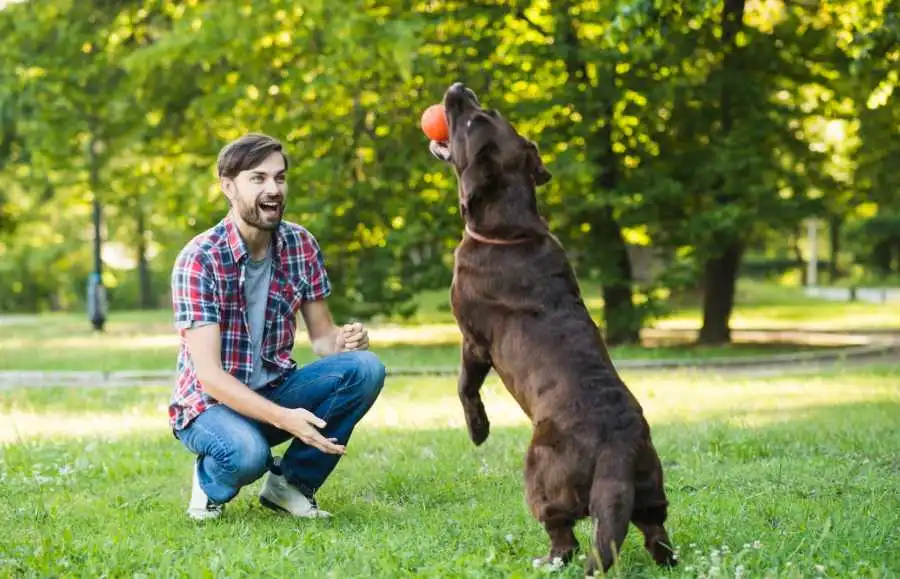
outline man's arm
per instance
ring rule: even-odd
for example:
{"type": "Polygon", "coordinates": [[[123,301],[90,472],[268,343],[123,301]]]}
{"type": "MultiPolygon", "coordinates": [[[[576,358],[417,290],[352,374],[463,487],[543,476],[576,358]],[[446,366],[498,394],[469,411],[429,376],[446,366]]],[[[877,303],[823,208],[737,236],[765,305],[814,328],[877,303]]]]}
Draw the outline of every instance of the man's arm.
{"type": "Polygon", "coordinates": [[[221,340],[219,324],[208,324],[184,330],[184,334],[196,375],[203,387],[204,391],[217,400],[225,404],[240,414],[280,427],[287,409],[272,402],[261,396],[224,370],[221,363],[221,340]]]}
{"type": "Polygon", "coordinates": [[[334,454],[343,454],[345,449],[343,445],[336,444],[335,440],[324,437],[316,428],[325,428],[326,422],[305,409],[289,409],[276,404],[266,399],[225,371],[221,363],[221,339],[218,324],[209,324],[185,330],[185,337],[197,377],[206,392],[214,398],[242,415],[268,423],[295,436],[305,443],[327,453],[334,454]]]}
{"type": "Polygon", "coordinates": [[[325,299],[303,302],[300,307],[300,312],[306,326],[313,352],[317,355],[322,357],[344,351],[363,350],[367,349],[369,344],[367,331],[362,324],[357,323],[345,325],[340,327],[335,325],[325,299]]]}

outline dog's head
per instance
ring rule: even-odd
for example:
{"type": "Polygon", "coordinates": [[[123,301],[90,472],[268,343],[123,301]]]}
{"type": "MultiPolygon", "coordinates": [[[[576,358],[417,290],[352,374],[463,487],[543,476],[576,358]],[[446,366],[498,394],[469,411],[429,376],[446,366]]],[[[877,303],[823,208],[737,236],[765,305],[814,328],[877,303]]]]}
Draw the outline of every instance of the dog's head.
{"type": "Polygon", "coordinates": [[[473,194],[486,186],[496,190],[517,181],[525,183],[531,191],[551,180],[551,174],[542,163],[538,149],[535,143],[519,135],[515,128],[497,111],[483,108],[474,92],[461,83],[454,83],[445,93],[443,101],[446,113],[449,135],[447,143],[432,142],[430,148],[433,155],[455,167],[460,185],[461,202],[465,205],[473,194]]]}

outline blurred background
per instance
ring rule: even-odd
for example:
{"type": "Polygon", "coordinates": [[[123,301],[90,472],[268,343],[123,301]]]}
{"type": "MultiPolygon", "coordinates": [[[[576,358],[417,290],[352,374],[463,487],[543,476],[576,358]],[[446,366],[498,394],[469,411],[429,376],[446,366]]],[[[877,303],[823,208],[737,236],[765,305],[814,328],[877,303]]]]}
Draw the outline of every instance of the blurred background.
{"type": "Polygon", "coordinates": [[[418,117],[453,81],[462,80],[538,144],[554,180],[538,192],[541,210],[568,250],[612,344],[637,343],[642,329],[686,304],[697,310],[700,343],[728,343],[735,296],[744,280],[770,291],[792,286],[821,299],[890,302],[900,281],[900,113],[896,91],[900,66],[900,23],[896,1],[758,0],[507,1],[292,1],[45,0],[0,2],[0,311],[7,315],[63,311],[99,329],[125,311],[150,310],[169,315],[169,276],[174,256],[192,236],[216,223],[227,210],[214,178],[215,155],[223,144],[247,131],[262,131],[285,141],[291,162],[288,218],[309,228],[321,242],[336,290],[332,304],[338,318],[415,322],[429,304],[431,319],[443,319],[454,246],[462,233],[453,172],[430,156],[418,117]]]}

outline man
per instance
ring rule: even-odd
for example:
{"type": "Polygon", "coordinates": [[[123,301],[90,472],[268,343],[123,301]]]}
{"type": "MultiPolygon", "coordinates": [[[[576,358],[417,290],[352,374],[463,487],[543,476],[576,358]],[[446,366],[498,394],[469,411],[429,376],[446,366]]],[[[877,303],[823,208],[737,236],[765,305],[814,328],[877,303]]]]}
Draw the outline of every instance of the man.
{"type": "Polygon", "coordinates": [[[386,370],[376,356],[368,351],[368,332],[360,323],[336,327],[325,300],[332,290],[317,241],[304,227],[282,220],[287,194],[287,160],[279,141],[262,134],[248,134],[223,147],[216,162],[220,186],[231,208],[219,224],[194,238],[180,251],[171,274],[175,323],[182,336],[177,366],[179,374],[168,411],[175,437],[196,455],[188,514],[193,519],[217,518],[240,489],[268,473],[259,497],[262,505],[300,517],[330,516],[315,503],[315,494],[335,467],[354,428],[375,401],[383,385],[386,370]],[[303,317],[314,352],[322,358],[299,369],[291,357],[298,311],[303,317]],[[274,460],[271,447],[293,438],[283,457],[274,460]]]}

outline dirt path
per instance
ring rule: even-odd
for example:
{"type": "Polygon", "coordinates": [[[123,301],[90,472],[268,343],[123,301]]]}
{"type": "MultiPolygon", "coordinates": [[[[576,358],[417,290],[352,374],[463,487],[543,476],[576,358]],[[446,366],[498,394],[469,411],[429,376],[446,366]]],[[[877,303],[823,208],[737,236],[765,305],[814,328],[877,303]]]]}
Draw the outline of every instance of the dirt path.
{"type": "MultiPolygon", "coordinates": [[[[841,344],[855,344],[819,351],[810,351],[764,356],[750,356],[697,359],[614,360],[617,369],[626,374],[634,372],[679,372],[754,377],[790,375],[863,367],[869,365],[900,364],[900,331],[804,331],[773,329],[753,329],[763,341],[767,335],[773,340],[786,338],[785,334],[790,334],[792,339],[803,333],[816,341],[821,341],[822,335],[833,334],[841,344]]],[[[111,387],[168,386],[174,383],[175,373],[171,371],[122,371],[112,372],[90,371],[0,371],[0,391],[18,388],[65,387],[111,387]]],[[[458,368],[454,366],[438,367],[400,367],[388,368],[388,376],[457,376],[458,368]]]]}

